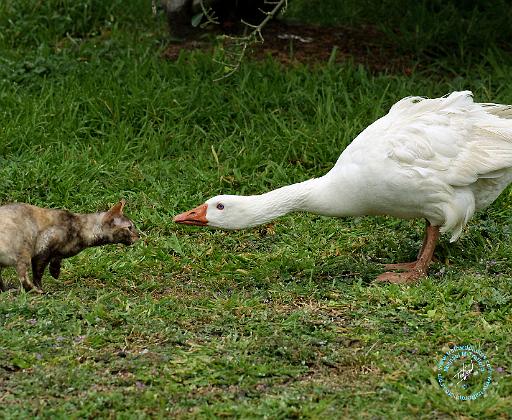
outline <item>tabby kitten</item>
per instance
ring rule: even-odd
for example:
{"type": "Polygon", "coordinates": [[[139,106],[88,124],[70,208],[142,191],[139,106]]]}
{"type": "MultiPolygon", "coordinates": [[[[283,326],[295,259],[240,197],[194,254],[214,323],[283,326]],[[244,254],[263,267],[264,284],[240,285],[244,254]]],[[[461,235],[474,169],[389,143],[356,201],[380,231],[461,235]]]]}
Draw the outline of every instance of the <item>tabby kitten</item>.
{"type": "Polygon", "coordinates": [[[126,202],[122,200],[107,211],[88,214],[77,214],[64,210],[42,208],[22,203],[0,206],[0,291],[5,289],[1,276],[2,267],[15,266],[19,279],[25,290],[32,290],[42,294],[41,281],[44,270],[49,265],[49,272],[55,278],[59,277],[62,259],[76,255],[85,248],[107,244],[122,243],[129,246],[139,239],[139,235],[132,221],[122,214],[126,202]],[[30,264],[32,268],[32,282],[29,277],[28,272],[30,264]]]}

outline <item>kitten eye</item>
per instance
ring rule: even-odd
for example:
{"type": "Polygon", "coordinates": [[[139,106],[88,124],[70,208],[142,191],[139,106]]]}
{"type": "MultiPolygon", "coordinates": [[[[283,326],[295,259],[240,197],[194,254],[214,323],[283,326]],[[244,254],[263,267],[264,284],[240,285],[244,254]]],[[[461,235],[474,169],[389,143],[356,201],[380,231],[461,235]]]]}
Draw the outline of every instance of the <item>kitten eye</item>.
{"type": "Polygon", "coordinates": [[[224,209],[224,205],[222,203],[218,203],[220,204],[217,204],[216,208],[219,210],[223,210],[224,209]]]}

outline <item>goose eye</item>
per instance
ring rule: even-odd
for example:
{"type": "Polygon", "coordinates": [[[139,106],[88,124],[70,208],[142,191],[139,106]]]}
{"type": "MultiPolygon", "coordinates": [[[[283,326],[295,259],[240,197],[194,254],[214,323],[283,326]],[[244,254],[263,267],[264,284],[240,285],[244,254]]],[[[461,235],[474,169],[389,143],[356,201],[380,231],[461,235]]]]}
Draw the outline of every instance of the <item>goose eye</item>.
{"type": "Polygon", "coordinates": [[[224,205],[222,203],[218,203],[220,204],[217,204],[216,208],[219,210],[223,210],[224,209],[224,205]]]}

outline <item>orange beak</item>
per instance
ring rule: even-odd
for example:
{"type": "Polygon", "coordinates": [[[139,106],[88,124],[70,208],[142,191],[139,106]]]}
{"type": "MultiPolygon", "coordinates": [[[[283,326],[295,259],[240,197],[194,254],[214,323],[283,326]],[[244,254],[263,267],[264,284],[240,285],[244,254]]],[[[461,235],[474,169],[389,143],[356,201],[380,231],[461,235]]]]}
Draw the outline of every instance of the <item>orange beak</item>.
{"type": "Polygon", "coordinates": [[[184,224],[202,226],[207,226],[208,222],[206,218],[207,204],[203,204],[189,211],[180,214],[174,217],[173,221],[177,223],[184,224]]]}

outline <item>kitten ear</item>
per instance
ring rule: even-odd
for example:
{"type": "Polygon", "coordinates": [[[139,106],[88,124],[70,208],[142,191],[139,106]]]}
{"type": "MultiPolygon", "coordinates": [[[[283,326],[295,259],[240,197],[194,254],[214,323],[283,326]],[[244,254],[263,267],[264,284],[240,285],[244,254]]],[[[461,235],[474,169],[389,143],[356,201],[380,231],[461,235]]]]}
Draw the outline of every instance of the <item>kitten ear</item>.
{"type": "Polygon", "coordinates": [[[123,199],[122,199],[110,209],[106,212],[103,218],[103,221],[107,221],[123,215],[123,209],[126,203],[127,202],[123,199]]]}
{"type": "Polygon", "coordinates": [[[121,199],[117,204],[112,207],[111,211],[115,211],[118,214],[123,214],[123,209],[126,203],[127,202],[123,199],[121,199]]]}
{"type": "Polygon", "coordinates": [[[126,203],[127,202],[123,199],[121,199],[118,203],[113,206],[108,212],[114,215],[122,215],[123,213],[123,209],[126,203]]]}

